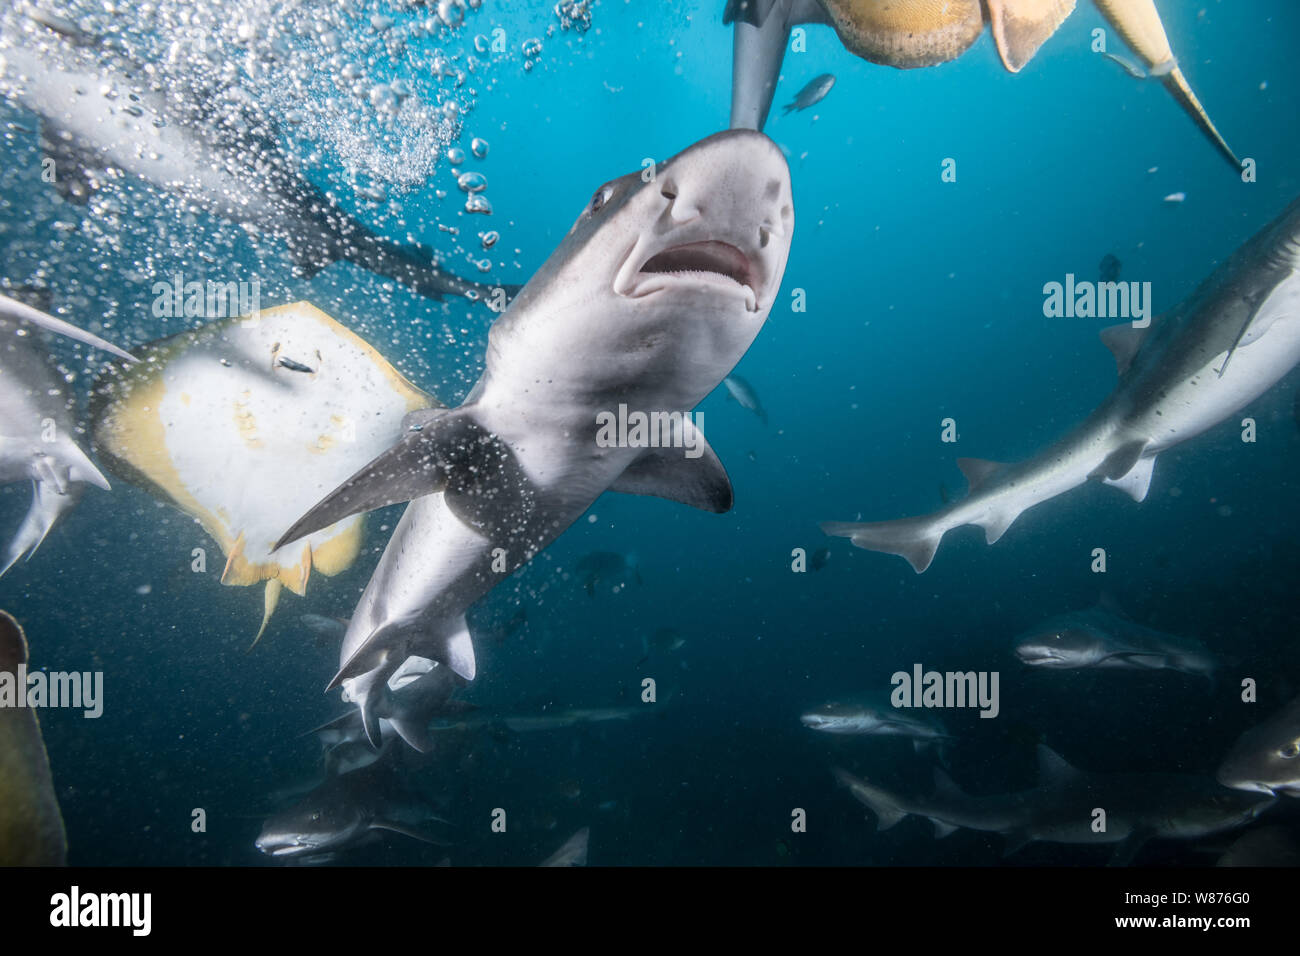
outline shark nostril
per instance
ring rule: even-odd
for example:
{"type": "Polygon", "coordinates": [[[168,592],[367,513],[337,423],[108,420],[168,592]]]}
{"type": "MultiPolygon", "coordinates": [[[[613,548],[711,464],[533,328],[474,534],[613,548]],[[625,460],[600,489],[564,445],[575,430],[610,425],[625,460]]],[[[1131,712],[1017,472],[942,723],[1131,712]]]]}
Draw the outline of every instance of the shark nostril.
{"type": "Polygon", "coordinates": [[[759,240],[760,248],[766,248],[770,242],[771,232],[767,226],[759,226],[759,240]]]}
{"type": "Polygon", "coordinates": [[[676,200],[678,194],[677,190],[674,184],[670,182],[666,182],[661,189],[661,195],[670,201],[676,200]]]}

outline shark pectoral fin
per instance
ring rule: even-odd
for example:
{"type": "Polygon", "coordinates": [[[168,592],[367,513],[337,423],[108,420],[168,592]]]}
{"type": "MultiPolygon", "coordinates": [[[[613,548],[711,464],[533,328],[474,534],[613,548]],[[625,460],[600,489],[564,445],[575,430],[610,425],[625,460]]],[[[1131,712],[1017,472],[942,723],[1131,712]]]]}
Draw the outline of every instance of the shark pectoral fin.
{"type": "Polygon", "coordinates": [[[1003,64],[1009,72],[1017,73],[1030,61],[1044,42],[1051,37],[1074,10],[1076,0],[986,0],[993,37],[1003,64]]]}
{"type": "Polygon", "coordinates": [[[1139,828],[1130,833],[1124,840],[1120,841],[1106,866],[1126,866],[1130,865],[1147,841],[1154,836],[1155,832],[1149,828],[1139,828]]]}
{"type": "Polygon", "coordinates": [[[1149,328],[1135,328],[1130,322],[1103,328],[1099,334],[1102,342],[1112,353],[1116,361],[1118,374],[1122,377],[1131,365],[1133,359],[1142,346],[1149,328]]]}
{"type": "Polygon", "coordinates": [[[1126,442],[1110,453],[1088,477],[1116,482],[1123,478],[1138,465],[1149,443],[1148,439],[1140,438],[1126,442]]]}
{"type": "Polygon", "coordinates": [[[371,824],[371,828],[394,832],[422,842],[440,846],[451,846],[455,844],[428,831],[402,823],[380,818],[376,818],[371,824]]]}
{"type": "Polygon", "coordinates": [[[276,608],[283,585],[278,578],[269,578],[264,591],[264,611],[260,626],[252,643],[244,653],[250,653],[259,643],[276,608]]]}
{"type": "Polygon", "coordinates": [[[466,680],[472,681],[476,674],[476,660],[472,640],[466,619],[462,616],[459,620],[457,628],[446,639],[441,657],[434,658],[441,664],[445,664],[456,674],[466,680]]]}
{"type": "Polygon", "coordinates": [[[0,317],[13,320],[26,322],[108,352],[129,363],[135,363],[139,360],[134,356],[101,338],[72,324],[10,297],[0,295],[0,317]]]}
{"type": "Polygon", "coordinates": [[[934,835],[936,839],[941,839],[946,837],[957,831],[959,827],[933,818],[931,821],[934,829],[934,835]]]}
{"type": "Polygon", "coordinates": [[[688,418],[682,418],[687,448],[652,448],[636,459],[610,487],[612,491],[631,494],[655,496],[713,513],[724,513],[730,510],[735,499],[729,478],[720,461],[701,433],[688,418]],[[701,453],[696,457],[689,457],[683,452],[693,448],[701,453]]]}
{"type": "Polygon", "coordinates": [[[924,572],[932,562],[945,530],[927,518],[909,518],[875,523],[823,522],[819,525],[824,534],[849,538],[856,547],[898,555],[906,559],[918,574],[924,572]]]}
{"type": "Polygon", "coordinates": [[[458,448],[455,443],[465,438],[463,425],[471,424],[467,417],[441,409],[429,409],[426,423],[404,435],[395,446],[375,458],[318,503],[293,525],[273,546],[272,550],[328,527],[352,515],[406,501],[442,490],[447,485],[448,459],[458,448]]]}
{"type": "Polygon", "coordinates": [[[971,493],[977,491],[988,482],[990,478],[1005,466],[1001,463],[975,458],[958,458],[956,462],[968,484],[971,493]]]}
{"type": "Polygon", "coordinates": [[[1107,478],[1103,479],[1104,483],[1119,488],[1132,497],[1134,501],[1141,502],[1145,500],[1151,483],[1156,456],[1141,457],[1126,474],[1117,479],[1107,478]]]}

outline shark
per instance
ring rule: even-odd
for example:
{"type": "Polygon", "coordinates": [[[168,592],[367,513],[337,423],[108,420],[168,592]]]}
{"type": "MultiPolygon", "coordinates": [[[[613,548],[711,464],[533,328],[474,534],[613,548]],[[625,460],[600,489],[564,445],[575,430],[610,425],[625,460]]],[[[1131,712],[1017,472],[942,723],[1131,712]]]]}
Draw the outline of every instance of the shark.
{"type": "Polygon", "coordinates": [[[488,300],[497,288],[508,294],[512,287],[495,287],[467,280],[439,267],[433,251],[418,245],[399,245],[374,233],[307,179],[282,148],[279,124],[238,86],[219,83],[197,70],[192,78],[170,77],[155,64],[139,63],[110,43],[75,29],[62,28],[46,16],[21,19],[20,28],[0,38],[0,96],[41,117],[41,145],[55,172],[54,186],[67,201],[83,204],[106,181],[108,170],[121,170],[258,235],[272,236],[283,242],[299,276],[309,279],[331,264],[343,259],[437,301],[449,295],[488,300]]]}
{"type": "Polygon", "coordinates": [[[914,750],[919,752],[928,747],[944,747],[956,739],[945,730],[940,720],[924,712],[914,715],[905,710],[895,708],[886,701],[854,700],[842,702],[831,702],[804,712],[800,718],[801,724],[809,729],[829,734],[859,736],[895,736],[911,739],[914,750]]]}
{"type": "Polygon", "coordinates": [[[48,356],[30,335],[35,328],[50,331],[106,352],[127,363],[137,362],[133,356],[104,339],[15,299],[0,295],[0,484],[28,480],[33,484],[33,496],[29,511],[2,556],[1,576],[21,558],[31,556],[62,517],[77,505],[87,484],[109,491],[109,482],[73,438],[75,432],[73,395],[48,356]]]}
{"type": "Polygon", "coordinates": [[[587,865],[590,827],[583,827],[576,832],[552,855],[538,865],[542,867],[560,867],[583,866],[587,865]]]}
{"type": "Polygon", "coordinates": [[[1267,719],[1242,734],[1224,759],[1217,773],[1217,778],[1223,785],[1237,789],[1282,794],[1300,798],[1300,697],[1296,697],[1267,719]]]}
{"type": "Polygon", "coordinates": [[[268,818],[255,842],[257,849],[276,860],[301,862],[328,856],[373,841],[384,832],[393,832],[424,842],[442,846],[451,845],[432,824],[448,825],[416,796],[405,791],[390,759],[379,761],[350,773],[329,776],[297,804],[268,818]]]}
{"type": "Polygon", "coordinates": [[[1201,643],[1191,638],[1164,633],[1137,623],[1104,603],[1093,608],[1057,616],[1044,622],[1016,640],[1014,653],[1027,666],[1055,670],[1084,669],[1171,670],[1204,677],[1212,683],[1220,661],[1201,643]]]}
{"type": "Polygon", "coordinates": [[[878,829],[886,830],[911,814],[929,819],[940,839],[960,829],[1000,833],[1007,838],[1005,854],[1009,856],[1033,841],[1073,844],[1118,844],[1111,861],[1113,865],[1127,865],[1149,839],[1193,839],[1245,826],[1276,802],[1272,795],[1250,794],[1222,787],[1209,777],[1187,774],[1156,773],[1092,774],[1076,769],[1048,747],[1038,745],[1039,785],[1031,790],[983,796],[968,796],[941,770],[934,768],[935,790],[930,797],[904,797],[836,768],[833,776],[876,815],[878,829]],[[1104,822],[1104,830],[1093,829],[1099,821],[1104,822]],[[1098,808],[1105,811],[1104,819],[1096,815],[1098,808]]]}
{"type": "Polygon", "coordinates": [[[849,538],[857,547],[904,556],[918,574],[929,568],[944,534],[955,528],[971,524],[983,528],[988,544],[997,542],[1022,512],[1094,479],[1118,487],[1140,503],[1148,496],[1157,455],[1208,430],[1262,396],[1300,361],[1300,203],[1299,199],[1242,246],[1179,304],[1141,328],[1132,323],[1108,327],[1100,335],[1116,359],[1120,379],[1111,393],[1084,421],[1032,458],[1012,465],[962,457],[957,463],[969,483],[969,495],[929,515],[872,523],[830,521],[820,525],[825,534],[849,538]]]}
{"type": "Polygon", "coordinates": [[[465,617],[468,608],[562,533],[606,490],[665,498],[716,514],[730,510],[734,494],[726,471],[689,414],[734,368],[764,325],[783,277],[795,221],[788,164],[776,143],[755,131],[735,130],[711,135],[663,163],[652,178],[635,172],[600,185],[562,242],[490,328],[483,376],[458,408],[412,412],[405,437],[317,504],[281,537],[281,545],[355,513],[410,500],[350,620],[331,688],[342,685],[361,711],[372,742],[379,737],[374,691],[411,655],[427,657],[472,681],[477,667],[465,617]],[[638,410],[660,423],[654,440],[600,441],[600,421],[620,408],[638,410]]]}

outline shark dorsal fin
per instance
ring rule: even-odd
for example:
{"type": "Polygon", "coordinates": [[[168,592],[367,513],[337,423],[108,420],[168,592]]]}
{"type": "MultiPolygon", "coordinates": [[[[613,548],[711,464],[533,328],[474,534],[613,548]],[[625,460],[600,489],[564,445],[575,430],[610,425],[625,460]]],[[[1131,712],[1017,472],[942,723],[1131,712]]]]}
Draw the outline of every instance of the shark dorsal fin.
{"type": "Polygon", "coordinates": [[[936,767],[932,770],[935,789],[935,795],[953,799],[963,799],[965,795],[944,769],[936,767]]]}
{"type": "Polygon", "coordinates": [[[1068,763],[1065,759],[1044,744],[1039,744],[1036,749],[1040,787],[1047,789],[1063,787],[1080,776],[1081,772],[1068,763]]]}
{"type": "Polygon", "coordinates": [[[1135,328],[1130,322],[1103,328],[1099,333],[1102,342],[1112,353],[1116,361],[1118,374],[1122,376],[1127,372],[1134,358],[1144,342],[1147,329],[1135,328]]]}
{"type": "Polygon", "coordinates": [[[1096,607],[1112,615],[1127,619],[1129,617],[1118,600],[1114,596],[1111,592],[1102,590],[1099,594],[1096,607]]]}
{"type": "Polygon", "coordinates": [[[1005,466],[1001,463],[977,458],[957,458],[957,464],[967,482],[971,492],[977,491],[996,473],[1005,466]]]}
{"type": "Polygon", "coordinates": [[[697,457],[688,459],[681,448],[651,448],[635,460],[611,486],[610,490],[623,493],[655,496],[714,513],[724,513],[732,507],[734,496],[731,484],[724,467],[701,433],[689,419],[684,417],[685,434],[703,452],[697,457]]]}

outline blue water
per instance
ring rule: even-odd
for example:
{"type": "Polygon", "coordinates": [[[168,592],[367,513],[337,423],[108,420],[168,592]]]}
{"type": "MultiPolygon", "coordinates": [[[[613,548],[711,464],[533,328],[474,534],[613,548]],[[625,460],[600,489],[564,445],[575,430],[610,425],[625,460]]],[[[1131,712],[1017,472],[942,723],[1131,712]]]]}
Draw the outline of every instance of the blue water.
{"type": "MultiPolygon", "coordinates": [[[[948,536],[929,572],[820,534],[817,521],[922,514],[964,488],[955,457],[1024,458],[1080,419],[1111,390],[1115,362],[1096,337],[1105,320],[1043,318],[1042,285],[1071,273],[1092,279],[1107,252],[1123,261],[1123,279],[1152,282],[1157,312],[1172,306],[1300,192],[1300,69],[1289,41],[1300,35],[1300,6],[1285,0],[1160,4],[1179,62],[1230,144],[1258,163],[1258,182],[1242,184],[1156,82],[1139,83],[1087,47],[1100,16],[1086,2],[1019,76],[1003,72],[988,34],[957,61],[938,68],[898,72],[850,56],[825,27],[810,27],[808,52],[787,56],[777,107],[823,71],[838,77],[829,98],[809,111],[773,116],[766,130],[789,157],[796,205],[795,238],[777,307],[737,371],[756,387],[771,417],[767,426],[716,390],[698,409],[737,492],[734,511],[715,517],[660,500],[606,495],[547,551],[487,597],[475,614],[503,619],[524,605],[528,624],[503,642],[477,641],[479,677],[462,696],[488,713],[631,705],[640,693],[642,638],[674,626],[686,643],[652,665],[666,703],[653,717],[537,734],[463,734],[408,769],[413,781],[459,829],[449,851],[394,838],[343,857],[345,863],[533,864],[580,826],[592,826],[591,862],[603,864],[1000,864],[1001,838],[967,831],[937,842],[919,820],[882,834],[829,774],[839,764],[900,788],[925,789],[930,765],[903,741],[823,738],[799,726],[801,711],[835,697],[883,687],[896,669],[1000,670],[1000,719],[954,714],[953,776],[982,794],[1030,786],[1035,742],[1045,741],[1087,770],[1208,772],[1258,713],[1236,701],[1240,676],[1259,679],[1262,699],[1278,702],[1300,684],[1294,649],[1300,447],[1293,373],[1245,412],[1259,421],[1259,443],[1245,446],[1230,422],[1161,457],[1145,504],[1092,484],[1025,514],[993,548],[970,527],[948,536]],[[1215,695],[1185,675],[1028,675],[1008,653],[1012,637],[1045,617],[1092,604],[1104,590],[1147,625],[1198,638],[1236,663],[1215,695]],[[570,572],[592,550],[634,554],[643,583],[589,596],[570,572]],[[792,548],[832,551],[820,572],[791,573],[792,548]],[[487,828],[494,807],[510,809],[508,834],[487,828]],[[1104,579],[1088,567],[1096,546],[1110,555],[1104,579]],[[958,421],[956,446],[938,440],[945,417],[958,421]],[[808,833],[790,832],[794,807],[808,810],[808,833]],[[957,160],[957,182],[941,182],[943,159],[957,160]],[[791,311],[794,289],[806,292],[807,311],[791,311]]],[[[187,572],[201,529],[120,478],[110,495],[93,489],[30,561],[0,579],[0,603],[25,624],[38,665],[105,672],[105,713],[97,722],[52,709],[41,716],[74,864],[263,864],[252,843],[278,789],[312,776],[319,751],[305,731],[341,711],[322,691],[337,666],[337,650],[304,631],[299,614],[350,615],[399,510],[370,521],[364,556],[343,576],[313,579],[305,600],[286,594],[259,648],[244,654],[261,611],[260,589],[227,588],[187,572]],[[191,810],[207,810],[207,833],[191,833],[191,810]]],[[[503,28],[508,52],[481,58],[459,140],[488,139],[489,157],[465,165],[488,176],[492,217],[459,214],[455,176],[443,161],[389,213],[348,193],[345,161],[323,144],[313,176],[388,235],[449,249],[438,222],[462,227],[455,268],[467,275],[476,231],[500,229],[492,276],[521,283],[546,259],[600,183],[672,154],[727,124],[732,40],[717,3],[598,3],[589,32],[554,30],[552,10],[488,0],[459,29],[421,40],[453,52],[503,28]],[[529,71],[519,46],[532,36],[544,45],[529,71]]],[[[75,210],[33,185],[40,161],[30,116],[7,104],[0,170],[0,265],[16,283],[41,275],[65,316],[132,346],[180,330],[148,315],[149,283],[180,268],[259,275],[265,302],[307,298],[367,336],[405,374],[454,405],[480,371],[491,313],[459,300],[435,304],[343,264],[298,281],[275,244],[257,251],[235,227],[176,210],[136,183],[118,209],[75,210]],[[68,233],[52,224],[94,220],[68,233]]],[[[1042,845],[1013,856],[1009,863],[1104,863],[1106,850],[1042,845]]],[[[1148,847],[1143,862],[1210,863],[1194,847],[1166,842],[1148,847]]],[[[16,527],[29,498],[21,483],[0,494],[0,528],[16,527]]]]}

